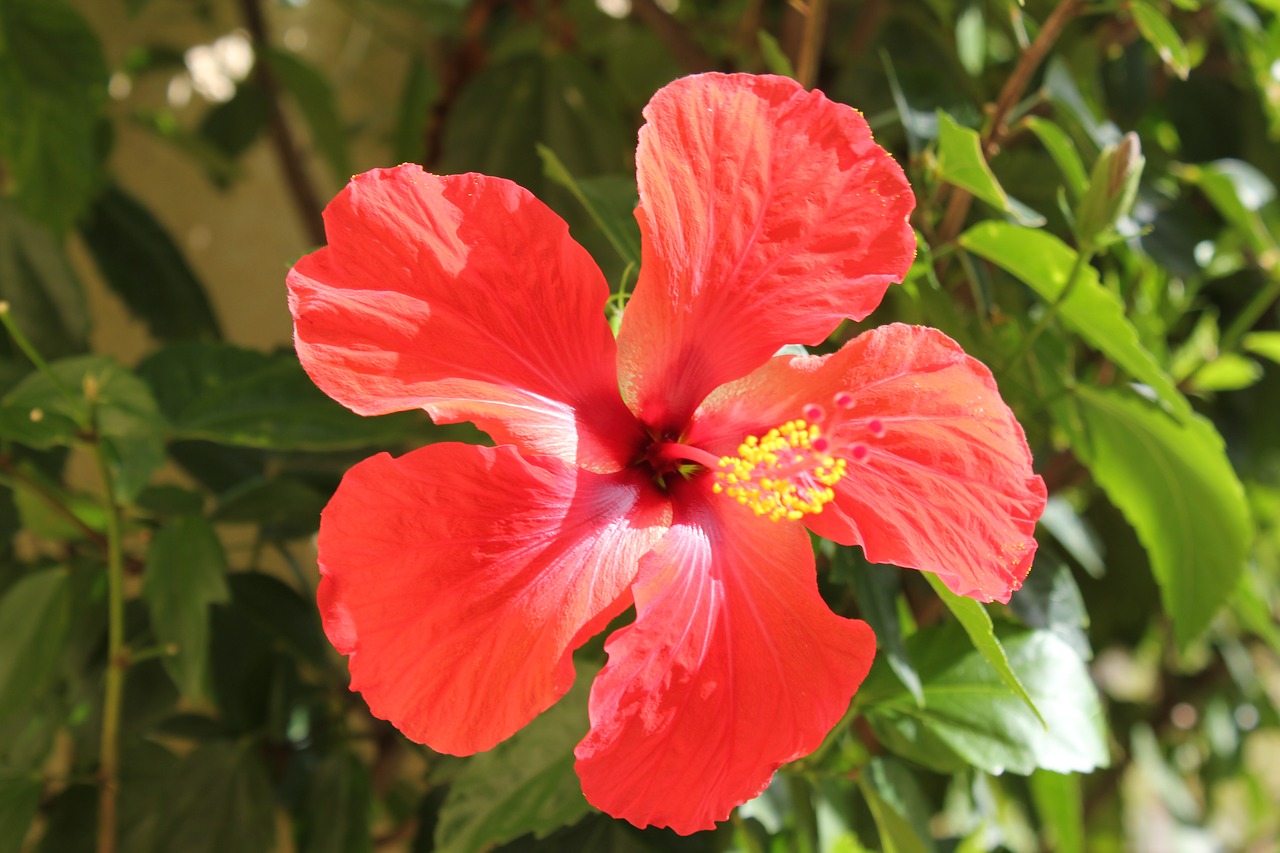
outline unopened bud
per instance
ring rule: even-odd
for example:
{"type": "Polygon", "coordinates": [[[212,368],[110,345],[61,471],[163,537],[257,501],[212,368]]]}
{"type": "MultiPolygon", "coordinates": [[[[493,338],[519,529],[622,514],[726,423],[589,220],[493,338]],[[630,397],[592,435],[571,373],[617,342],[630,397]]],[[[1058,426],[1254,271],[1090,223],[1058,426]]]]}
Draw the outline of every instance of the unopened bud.
{"type": "Polygon", "coordinates": [[[1079,206],[1076,218],[1076,235],[1081,245],[1093,246],[1108,241],[1116,225],[1131,209],[1145,162],[1137,135],[1131,132],[1124,136],[1119,144],[1107,147],[1100,155],[1094,166],[1088,189],[1079,206]]]}

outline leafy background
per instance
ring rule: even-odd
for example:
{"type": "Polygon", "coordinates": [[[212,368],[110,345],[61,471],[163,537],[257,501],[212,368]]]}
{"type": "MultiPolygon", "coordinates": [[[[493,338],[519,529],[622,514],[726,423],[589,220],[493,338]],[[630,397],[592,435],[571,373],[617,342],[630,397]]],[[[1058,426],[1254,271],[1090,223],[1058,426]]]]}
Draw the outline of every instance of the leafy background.
{"type": "Polygon", "coordinates": [[[643,850],[713,851],[1274,850],[1280,841],[1280,627],[1280,244],[1280,4],[1273,0],[830,0],[630,0],[3,0],[0,4],[0,296],[7,304],[0,377],[0,852],[643,850]],[[570,750],[586,729],[585,687],[602,654],[598,642],[582,651],[576,690],[506,744],[468,760],[432,754],[368,715],[318,628],[313,541],[319,512],[346,467],[365,455],[467,434],[412,415],[363,420],[333,405],[308,382],[291,353],[282,277],[290,262],[323,240],[318,211],[352,171],[415,160],[438,172],[473,170],[514,178],[556,207],[623,293],[636,272],[633,153],[640,109],[655,89],[679,75],[713,69],[791,74],[860,109],[909,173],[917,196],[918,262],[873,318],[937,325],[990,365],[1026,430],[1051,494],[1035,570],[1007,608],[957,598],[923,575],[865,563],[857,551],[819,544],[822,592],[836,611],[872,622],[880,643],[877,664],[846,718],[816,753],[781,771],[770,788],[711,834],[640,831],[592,811],[578,791],[570,750]]]}

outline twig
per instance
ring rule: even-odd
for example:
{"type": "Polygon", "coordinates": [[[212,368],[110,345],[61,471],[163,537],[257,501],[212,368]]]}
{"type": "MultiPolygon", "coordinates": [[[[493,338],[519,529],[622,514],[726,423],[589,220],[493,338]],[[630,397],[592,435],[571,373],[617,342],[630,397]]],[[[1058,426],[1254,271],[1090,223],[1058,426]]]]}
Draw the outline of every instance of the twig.
{"type": "Polygon", "coordinates": [[[107,511],[108,644],[100,748],[99,775],[99,802],[96,853],[115,853],[117,841],[117,800],[119,780],[119,728],[123,699],[124,671],[129,661],[124,643],[124,569],[121,514],[113,492],[113,482],[105,446],[100,439],[94,441],[94,452],[98,464],[107,511]]]}
{"type": "MultiPolygon", "coordinates": [[[[987,160],[994,155],[1007,134],[1009,117],[1013,109],[1022,98],[1031,78],[1067,25],[1083,9],[1083,0],[1062,0],[1051,14],[1030,46],[1020,57],[990,112],[986,131],[982,134],[982,151],[987,160]]],[[[971,194],[958,187],[954,187],[937,234],[936,245],[950,243],[959,233],[967,216],[972,200],[971,194]]]]}
{"type": "Polygon", "coordinates": [[[452,53],[449,59],[440,70],[441,90],[427,118],[422,146],[423,158],[422,164],[430,170],[434,167],[443,154],[443,135],[446,118],[453,107],[463,87],[473,74],[484,65],[486,59],[484,33],[493,9],[493,0],[481,0],[468,7],[463,26],[462,42],[452,53]]]}
{"type": "Polygon", "coordinates": [[[816,83],[818,67],[821,54],[827,12],[828,0],[810,0],[803,9],[804,25],[799,55],[796,62],[796,78],[805,89],[812,89],[816,83]]]}
{"type": "Polygon", "coordinates": [[[717,65],[688,35],[675,19],[652,0],[632,0],[632,13],[654,32],[657,37],[667,46],[680,64],[693,73],[716,70],[717,65]]]}
{"type": "Polygon", "coordinates": [[[258,0],[241,0],[240,4],[244,21],[252,42],[257,60],[254,65],[254,78],[264,95],[268,106],[270,134],[278,162],[290,191],[290,195],[300,222],[310,242],[314,245],[321,245],[326,241],[322,217],[322,206],[304,166],[303,157],[290,128],[281,104],[281,88],[266,59],[270,44],[266,23],[258,0]]]}

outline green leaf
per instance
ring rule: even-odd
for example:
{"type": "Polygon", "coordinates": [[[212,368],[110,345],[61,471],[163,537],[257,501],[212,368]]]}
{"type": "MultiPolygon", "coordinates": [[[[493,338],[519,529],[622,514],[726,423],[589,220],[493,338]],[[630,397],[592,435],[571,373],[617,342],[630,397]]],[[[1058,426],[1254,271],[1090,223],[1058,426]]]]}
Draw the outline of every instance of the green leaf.
{"type": "Polygon", "coordinates": [[[1030,778],[1030,787],[1034,804],[1042,822],[1046,826],[1054,853],[1084,853],[1084,833],[1085,819],[1079,775],[1074,774],[1063,774],[1038,769],[1030,778]]]}
{"type": "MultiPolygon", "coordinates": [[[[87,348],[88,318],[84,293],[80,282],[73,271],[60,243],[51,233],[31,222],[9,203],[0,198],[0,299],[9,303],[13,319],[35,348],[44,358],[57,358],[83,351],[87,348]]],[[[4,335],[4,347],[9,347],[8,336],[4,335]]]]}
{"type": "Polygon", "coordinates": [[[983,156],[980,137],[976,131],[960,125],[944,111],[938,109],[938,141],[937,170],[940,179],[963,189],[998,209],[1011,214],[1022,224],[1036,226],[1043,224],[1044,219],[1010,198],[998,182],[983,156]]]}
{"type": "Polygon", "coordinates": [[[984,67],[986,55],[986,23],[982,3],[970,1],[961,8],[956,18],[955,29],[955,38],[958,58],[963,68],[972,77],[980,76],[984,67]]]}
{"type": "Polygon", "coordinates": [[[1161,60],[1180,78],[1186,80],[1190,70],[1190,57],[1186,46],[1171,23],[1162,12],[1146,0],[1131,0],[1129,7],[1139,31],[1145,40],[1155,48],[1161,60]]]}
{"type": "MultiPolygon", "coordinates": [[[[1169,410],[1178,418],[1190,417],[1190,405],[1163,369],[1141,343],[1137,331],[1125,315],[1124,305],[1116,295],[1102,286],[1093,267],[1085,264],[1072,291],[1059,307],[1058,316],[1088,343],[1109,358],[1138,381],[1150,386],[1169,410]]],[[[1046,302],[1052,304],[1060,298],[1077,260],[1076,252],[1050,233],[989,221],[978,224],[961,235],[958,241],[963,248],[990,261],[1026,283],[1046,302]]]]}
{"type": "Polygon", "coordinates": [[[154,337],[162,342],[199,337],[220,338],[218,323],[203,286],[168,233],[146,208],[117,185],[111,184],[94,202],[80,227],[80,232],[106,282],[136,316],[143,320],[154,337]]]}
{"type": "Polygon", "coordinates": [[[924,576],[964,629],[972,644],[999,675],[1005,686],[1026,703],[1029,709],[1046,725],[1044,718],[1009,663],[1006,653],[995,633],[993,622],[982,604],[972,599],[952,593],[933,572],[925,572],[924,576]]]}
{"type": "Polygon", "coordinates": [[[1034,116],[1029,116],[1022,120],[1022,124],[1032,131],[1044,146],[1058,167],[1065,180],[1065,184],[1072,198],[1078,200],[1084,193],[1088,185],[1088,174],[1072,140],[1065,131],[1049,120],[1034,116]]]}
{"type": "Polygon", "coordinates": [[[597,75],[571,55],[522,54],[491,65],[472,77],[457,99],[443,128],[442,157],[437,169],[444,173],[473,171],[510,178],[543,199],[549,184],[534,146],[539,143],[554,151],[573,175],[615,174],[629,171],[624,152],[634,148],[634,137],[623,129],[613,97],[600,83],[597,75]]]}
{"type": "Polygon", "coordinates": [[[155,536],[147,552],[143,593],[149,609],[153,631],[158,643],[173,646],[174,652],[161,659],[182,694],[189,699],[198,700],[206,695],[207,667],[209,652],[209,605],[230,601],[226,580],[226,560],[221,543],[211,524],[200,515],[184,515],[164,525],[155,536]]]}
{"type": "Polygon", "coordinates": [[[1276,239],[1260,215],[1260,211],[1276,198],[1276,188],[1268,177],[1255,167],[1241,160],[1221,159],[1207,163],[1178,166],[1172,170],[1177,177],[1198,187],[1215,207],[1224,220],[1235,228],[1255,253],[1262,254],[1277,247],[1276,239]]]}
{"type": "Polygon", "coordinates": [[[1063,639],[1083,660],[1090,660],[1093,655],[1086,630],[1090,621],[1080,590],[1069,568],[1052,547],[1042,546],[1036,554],[1035,563],[1019,591],[1012,596],[1008,607],[1027,626],[1052,632],[1063,639]]]}
{"type": "Polygon", "coordinates": [[[932,853],[936,848],[928,828],[931,809],[924,798],[914,777],[905,765],[891,758],[875,758],[868,765],[865,771],[857,775],[858,787],[866,802],[877,828],[884,853],[932,853]]]}
{"type": "Polygon", "coordinates": [[[566,696],[511,738],[491,750],[471,758],[453,784],[442,807],[435,836],[437,853],[475,853],[530,832],[541,838],[559,827],[575,822],[592,810],[583,796],[574,768],[573,748],[587,732],[587,698],[595,670],[580,667],[575,684],[566,696]]]}
{"type": "Polygon", "coordinates": [[[326,160],[336,181],[343,185],[350,179],[351,171],[347,150],[346,131],[338,115],[332,90],[328,78],[293,53],[269,47],[262,56],[284,88],[292,97],[299,108],[310,132],[312,142],[326,160]]]}
{"type": "Polygon", "coordinates": [[[172,787],[164,807],[164,816],[155,853],[267,853],[275,847],[274,795],[266,771],[251,742],[214,741],[200,746],[185,757],[174,776],[172,787]]]}
{"type": "Polygon", "coordinates": [[[50,372],[57,381],[42,372],[32,373],[0,400],[0,436],[31,447],[71,446],[81,441],[92,420],[98,436],[105,446],[118,500],[128,502],[145,487],[152,472],[163,462],[166,424],[146,384],[126,368],[108,357],[88,355],[64,359],[50,364],[50,372]],[[91,410],[84,391],[92,387],[95,403],[91,410]]]}
{"type": "Polygon", "coordinates": [[[23,841],[34,819],[39,806],[43,785],[38,774],[0,772],[0,853],[20,853],[23,847],[23,841]]]}
{"type": "Polygon", "coordinates": [[[1256,384],[1262,377],[1264,372],[1261,365],[1252,359],[1233,353],[1222,353],[1199,369],[1191,376],[1190,383],[1194,390],[1202,392],[1215,392],[1240,390],[1256,384]]]}
{"type": "Polygon", "coordinates": [[[0,159],[5,163],[9,193],[25,214],[60,233],[68,228],[96,190],[100,165],[96,130],[99,110],[106,99],[107,69],[98,39],[78,12],[61,0],[6,0],[0,6],[0,159]]]}
{"type": "Polygon", "coordinates": [[[28,703],[37,698],[52,676],[68,639],[70,627],[70,593],[67,571],[59,569],[49,569],[28,574],[17,580],[0,599],[0,625],[4,626],[4,641],[0,645],[0,720],[22,710],[28,703]]]}
{"type": "Polygon", "coordinates": [[[423,162],[426,151],[426,136],[431,107],[439,96],[439,82],[430,65],[419,56],[413,56],[406,71],[397,108],[397,119],[392,138],[392,162],[401,163],[423,162]]]}
{"type": "Polygon", "coordinates": [[[1280,332],[1253,332],[1244,336],[1242,343],[1244,349],[1280,365],[1280,332]]]}
{"type": "Polygon", "coordinates": [[[766,30],[757,30],[757,42],[763,62],[769,73],[792,78],[796,76],[794,68],[790,60],[776,38],[766,30]]]}
{"type": "Polygon", "coordinates": [[[624,261],[638,266],[640,262],[640,241],[639,228],[633,214],[636,203],[634,184],[629,181],[626,193],[603,193],[598,183],[587,180],[579,181],[572,175],[552,150],[543,145],[537,145],[537,151],[543,162],[546,177],[569,190],[586,211],[624,261]]]}
{"type": "Polygon", "coordinates": [[[305,600],[291,587],[271,575],[254,571],[232,573],[228,579],[236,607],[236,616],[258,627],[292,655],[301,659],[318,668],[324,668],[330,661],[331,648],[325,638],[314,599],[305,600]]]}
{"type": "Polygon", "coordinates": [[[140,375],[150,384],[161,407],[171,421],[174,438],[205,440],[227,445],[285,450],[326,450],[388,445],[401,440],[418,421],[412,414],[363,419],[334,402],[316,388],[291,352],[273,355],[210,342],[178,343],[151,355],[137,368],[140,375]]]}
{"type": "Polygon", "coordinates": [[[1178,641],[1185,646],[1208,626],[1235,586],[1246,558],[1253,531],[1243,489],[1224,451],[1222,439],[1210,423],[1196,414],[1178,422],[1141,400],[1120,392],[1081,386],[1076,389],[1076,410],[1085,430],[1072,447],[1110,499],[1132,524],[1148,553],[1165,608],[1173,620],[1178,641]]]}
{"type": "Polygon", "coordinates": [[[907,656],[903,631],[897,608],[897,599],[900,587],[900,572],[896,568],[867,562],[859,549],[848,547],[837,547],[832,567],[832,577],[853,587],[863,617],[875,632],[878,651],[920,705],[925,702],[919,677],[907,656]]]}
{"type": "Polygon", "coordinates": [[[308,791],[299,847],[300,853],[370,853],[373,848],[370,828],[371,788],[368,770],[363,761],[345,751],[329,755],[308,774],[308,791]]]}
{"type": "Polygon", "coordinates": [[[995,775],[1007,771],[1027,775],[1039,767],[1060,772],[1087,772],[1107,764],[1108,756],[1103,711],[1085,665],[1063,641],[1047,631],[999,631],[1010,665],[1043,715],[1044,723],[1007,687],[985,658],[966,641],[961,626],[953,623],[920,630],[908,640],[908,650],[921,677],[927,702],[922,710],[886,667],[877,660],[858,697],[867,719],[885,746],[902,757],[947,773],[968,764],[995,775]]]}

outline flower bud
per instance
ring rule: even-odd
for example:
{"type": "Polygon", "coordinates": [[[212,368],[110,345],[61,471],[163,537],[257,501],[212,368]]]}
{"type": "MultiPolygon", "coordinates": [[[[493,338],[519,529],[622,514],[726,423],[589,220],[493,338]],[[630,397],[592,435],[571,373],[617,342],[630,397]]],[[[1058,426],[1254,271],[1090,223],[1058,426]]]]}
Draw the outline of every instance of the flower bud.
{"type": "Polygon", "coordinates": [[[1078,208],[1076,219],[1076,236],[1082,248],[1094,248],[1100,243],[1108,243],[1116,224],[1132,207],[1139,181],[1145,162],[1137,135],[1131,132],[1123,137],[1119,144],[1107,147],[1098,158],[1093,169],[1089,186],[1078,208]]]}

